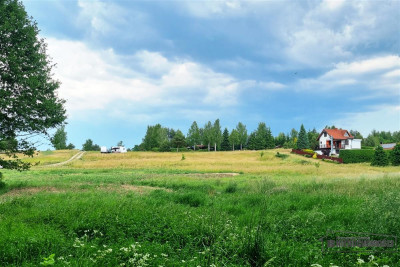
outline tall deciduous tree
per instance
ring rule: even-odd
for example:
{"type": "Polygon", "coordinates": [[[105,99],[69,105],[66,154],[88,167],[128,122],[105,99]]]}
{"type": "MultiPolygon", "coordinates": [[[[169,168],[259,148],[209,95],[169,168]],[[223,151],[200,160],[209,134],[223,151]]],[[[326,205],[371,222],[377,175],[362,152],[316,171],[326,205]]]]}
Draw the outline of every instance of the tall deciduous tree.
{"type": "Polygon", "coordinates": [[[309,148],[309,142],[307,134],[303,124],[302,123],[298,137],[297,146],[298,149],[305,149],[309,148]]]}
{"type": "Polygon", "coordinates": [[[240,121],[236,127],[237,133],[238,131],[238,136],[240,144],[240,150],[244,149],[243,148],[243,145],[247,143],[248,134],[247,131],[246,126],[242,123],[240,121]]]}
{"type": "Polygon", "coordinates": [[[317,150],[319,147],[318,139],[319,134],[316,130],[315,127],[314,129],[310,131],[310,129],[307,133],[309,143],[309,147],[314,150],[317,150]]]}
{"type": "Polygon", "coordinates": [[[229,132],[227,128],[225,128],[222,135],[221,149],[222,151],[226,151],[230,150],[229,137],[229,132]]]}
{"type": "Polygon", "coordinates": [[[160,148],[161,144],[169,140],[167,132],[168,132],[172,133],[165,128],[164,128],[159,124],[157,124],[153,126],[148,126],[147,129],[145,137],[143,139],[142,143],[144,150],[150,151],[154,148],[160,148]]]}
{"type": "Polygon", "coordinates": [[[214,122],[213,127],[213,131],[212,129],[213,135],[214,151],[217,151],[217,146],[220,147],[222,140],[222,133],[221,131],[220,120],[218,119],[214,122]]]}
{"type": "Polygon", "coordinates": [[[211,122],[209,120],[205,125],[203,131],[203,142],[208,145],[208,151],[210,151],[210,144],[212,143],[213,139],[213,126],[211,122]]]}
{"type": "Polygon", "coordinates": [[[51,139],[50,140],[54,148],[57,150],[67,149],[67,134],[64,126],[61,126],[55,133],[51,139]]]}
{"type": "Polygon", "coordinates": [[[52,78],[52,69],[53,65],[46,53],[46,45],[43,39],[38,38],[39,31],[36,22],[28,16],[22,3],[16,0],[2,0],[0,4],[0,150],[4,151],[6,156],[14,159],[10,160],[0,157],[0,164],[3,168],[23,170],[30,168],[30,164],[15,158],[17,152],[32,156],[36,145],[31,141],[33,136],[40,134],[48,136],[48,130],[61,125],[66,118],[63,99],[58,98],[56,91],[59,87],[59,82],[52,78]]]}
{"type": "Polygon", "coordinates": [[[75,147],[72,143],[69,143],[67,147],[67,149],[71,150],[76,148],[75,147]]]}
{"type": "Polygon", "coordinates": [[[95,145],[91,139],[87,139],[83,145],[82,146],[82,150],[85,151],[98,151],[100,150],[100,146],[96,144],[95,145]]]}
{"type": "Polygon", "coordinates": [[[191,126],[188,132],[186,140],[187,140],[187,144],[194,147],[194,151],[196,149],[196,145],[199,145],[201,142],[200,130],[199,129],[196,121],[194,121],[191,126]]]}
{"type": "Polygon", "coordinates": [[[180,130],[177,130],[174,135],[173,139],[172,140],[172,145],[176,147],[178,153],[180,147],[184,147],[186,144],[185,136],[183,134],[180,130]]]}
{"type": "Polygon", "coordinates": [[[232,147],[232,151],[236,150],[235,149],[235,145],[238,145],[240,141],[239,136],[239,134],[237,130],[235,129],[234,128],[231,132],[230,137],[229,135],[229,140],[230,144],[232,147]]]}

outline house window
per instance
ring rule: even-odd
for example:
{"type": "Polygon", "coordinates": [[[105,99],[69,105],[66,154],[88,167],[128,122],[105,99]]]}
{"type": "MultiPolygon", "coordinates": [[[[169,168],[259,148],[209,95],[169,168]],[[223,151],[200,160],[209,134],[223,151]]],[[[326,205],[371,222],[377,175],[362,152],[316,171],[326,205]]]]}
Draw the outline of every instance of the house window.
{"type": "Polygon", "coordinates": [[[327,137],[327,133],[325,131],[324,133],[324,137],[327,137]]]}
{"type": "Polygon", "coordinates": [[[349,145],[349,140],[345,140],[345,145],[349,145]]]}

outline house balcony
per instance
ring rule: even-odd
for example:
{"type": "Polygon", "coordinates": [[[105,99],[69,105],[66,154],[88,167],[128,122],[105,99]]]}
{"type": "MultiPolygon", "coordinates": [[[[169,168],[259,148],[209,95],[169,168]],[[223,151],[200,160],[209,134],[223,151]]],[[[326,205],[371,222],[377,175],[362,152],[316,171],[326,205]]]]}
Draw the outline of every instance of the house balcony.
{"type": "MultiPolygon", "coordinates": [[[[351,149],[351,146],[349,145],[335,145],[334,143],[333,148],[334,149],[351,149]]],[[[321,149],[331,149],[331,145],[327,145],[323,144],[318,147],[321,149]]]]}

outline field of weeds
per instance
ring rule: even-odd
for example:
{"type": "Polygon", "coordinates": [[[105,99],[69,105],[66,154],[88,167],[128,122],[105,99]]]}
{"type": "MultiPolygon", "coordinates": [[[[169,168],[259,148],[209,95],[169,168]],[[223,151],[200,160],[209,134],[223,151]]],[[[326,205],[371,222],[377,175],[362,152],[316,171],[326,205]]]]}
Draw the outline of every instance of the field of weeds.
{"type": "Polygon", "coordinates": [[[357,265],[400,266],[399,250],[391,254],[383,249],[372,252],[364,248],[354,253],[322,252],[320,239],[329,230],[335,230],[400,236],[400,167],[372,167],[366,164],[341,165],[290,154],[286,149],[265,151],[209,152],[184,152],[184,161],[181,153],[164,153],[132,152],[124,154],[102,154],[89,151],[80,158],[62,166],[51,166],[50,164],[67,160],[77,151],[43,152],[30,161],[39,163],[27,172],[4,171],[6,187],[0,190],[0,266],[36,266],[40,265],[71,266],[309,266],[316,264],[323,266],[353,266],[357,265]],[[288,157],[276,157],[277,152],[288,157]]]}

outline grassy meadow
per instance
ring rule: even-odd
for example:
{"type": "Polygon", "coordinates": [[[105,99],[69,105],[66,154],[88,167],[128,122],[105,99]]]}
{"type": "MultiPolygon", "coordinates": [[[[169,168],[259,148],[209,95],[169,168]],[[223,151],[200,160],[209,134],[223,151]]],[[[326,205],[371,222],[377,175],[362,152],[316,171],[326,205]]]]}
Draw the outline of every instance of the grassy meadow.
{"type": "Polygon", "coordinates": [[[7,186],[0,191],[0,266],[37,266],[44,265],[67,266],[311,266],[316,263],[322,266],[400,266],[400,253],[371,252],[357,253],[322,253],[320,239],[329,229],[400,236],[400,167],[372,167],[367,164],[338,164],[290,154],[288,149],[261,151],[157,153],[147,152],[131,152],[123,154],[101,154],[97,152],[86,152],[83,157],[62,166],[51,165],[68,159],[79,151],[41,152],[32,159],[25,159],[35,164],[30,171],[22,172],[2,170],[7,186]],[[277,158],[276,152],[287,156],[277,158]],[[375,257],[368,265],[371,253],[375,257]]]}

